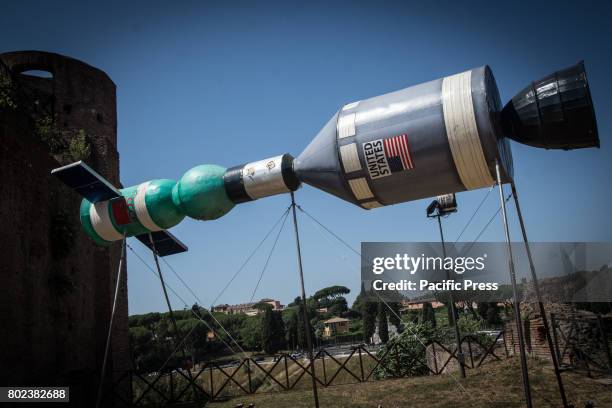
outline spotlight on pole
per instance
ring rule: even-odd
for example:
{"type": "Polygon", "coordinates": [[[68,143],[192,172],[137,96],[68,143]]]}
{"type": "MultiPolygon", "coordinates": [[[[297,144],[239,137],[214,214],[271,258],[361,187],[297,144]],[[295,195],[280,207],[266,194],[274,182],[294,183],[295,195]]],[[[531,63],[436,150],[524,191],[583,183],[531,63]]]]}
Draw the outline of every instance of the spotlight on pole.
{"type": "Polygon", "coordinates": [[[448,215],[457,211],[457,205],[456,198],[455,194],[447,194],[438,196],[435,200],[431,202],[426,211],[427,213],[427,217],[430,218],[448,215]]]}
{"type": "MultiPolygon", "coordinates": [[[[439,196],[427,206],[426,213],[428,218],[437,218],[438,222],[440,236],[443,252],[443,257],[446,258],[446,250],[441,221],[441,217],[447,216],[457,211],[457,204],[455,194],[446,194],[439,196]]],[[[457,322],[457,313],[453,294],[451,290],[449,293],[449,300],[450,312],[452,319],[451,323],[454,329],[457,351],[457,359],[459,363],[460,374],[462,378],[465,378],[465,357],[462,351],[461,342],[461,338],[457,322]]],[[[450,275],[447,269],[446,274],[446,279],[450,281],[450,275]]]]}

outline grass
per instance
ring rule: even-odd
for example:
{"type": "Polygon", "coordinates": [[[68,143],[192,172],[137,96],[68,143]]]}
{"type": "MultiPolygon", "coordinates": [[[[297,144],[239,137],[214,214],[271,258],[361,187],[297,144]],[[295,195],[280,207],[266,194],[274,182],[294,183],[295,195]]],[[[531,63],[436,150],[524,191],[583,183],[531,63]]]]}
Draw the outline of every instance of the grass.
{"type": "MultiPolygon", "coordinates": [[[[384,408],[409,406],[435,408],[449,407],[460,408],[524,407],[522,384],[518,359],[512,358],[501,362],[491,362],[478,369],[468,370],[468,377],[462,380],[456,375],[425,376],[319,388],[319,392],[321,407],[347,408],[352,407],[376,407],[380,405],[384,408]]],[[[582,408],[588,400],[594,401],[596,407],[612,407],[612,388],[598,383],[579,373],[566,372],[562,375],[569,401],[577,408],[582,408]]],[[[313,406],[312,393],[309,388],[297,391],[241,396],[228,401],[207,405],[213,408],[232,408],[241,403],[247,405],[252,403],[257,407],[294,408],[313,406]]],[[[551,366],[539,360],[529,359],[529,370],[534,407],[557,407],[561,406],[555,379],[551,366]]]]}

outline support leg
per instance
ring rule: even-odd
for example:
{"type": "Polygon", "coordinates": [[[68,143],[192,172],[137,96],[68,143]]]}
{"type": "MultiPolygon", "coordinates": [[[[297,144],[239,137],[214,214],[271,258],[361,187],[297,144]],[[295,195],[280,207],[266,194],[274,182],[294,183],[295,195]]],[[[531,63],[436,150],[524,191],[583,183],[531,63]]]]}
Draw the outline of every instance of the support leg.
{"type": "MultiPolygon", "coordinates": [[[[155,246],[153,238],[151,233],[149,233],[149,237],[156,267],[160,281],[162,286],[163,292],[165,299],[169,312],[174,331],[174,340],[177,346],[179,345],[178,336],[178,330],[175,317],[172,309],[162,272],[160,266],[157,252],[155,246]]],[[[195,384],[190,367],[187,372],[196,401],[200,402],[200,391],[195,384]]],[[[184,346],[181,345],[180,348],[182,357],[184,362],[186,359],[186,354],[184,346]]]]}
{"type": "Polygon", "coordinates": [[[520,360],[522,373],[524,393],[527,407],[533,408],[529,381],[523,332],[517,286],[516,280],[516,276],[513,259],[512,250],[509,232],[503,186],[501,180],[499,162],[496,160],[496,168],[497,182],[499,190],[502,212],[502,216],[506,241],[508,253],[509,270],[510,274],[513,293],[514,312],[520,352],[520,360]]]}
{"type": "Polygon", "coordinates": [[[118,269],[116,282],[110,318],[105,349],[102,366],[100,380],[98,388],[95,407],[99,408],[101,400],[106,371],[107,362],[110,349],[111,337],[115,314],[119,288],[120,286],[122,276],[122,272],[124,265],[125,253],[126,239],[124,234],[123,240],[121,242],[121,252],[118,269]]]}
{"type": "Polygon", "coordinates": [[[564,408],[568,408],[567,398],[565,392],[558,361],[552,338],[547,316],[542,299],[537,276],[527,235],[515,185],[513,182],[511,186],[522,234],[523,239],[527,254],[530,267],[531,275],[535,290],[540,313],[542,320],[550,353],[553,364],[560,395],[564,408]]]}
{"type": "MultiPolygon", "coordinates": [[[[461,378],[466,378],[465,369],[465,357],[463,353],[461,342],[461,338],[459,328],[457,322],[457,315],[453,292],[449,290],[449,298],[450,308],[452,320],[451,324],[453,325],[454,329],[455,338],[457,349],[457,359],[459,363],[459,366],[461,378]]],[[[443,252],[443,256],[446,260],[446,249],[444,237],[442,227],[441,220],[441,216],[439,213],[437,217],[442,245],[443,252]]],[[[447,269],[446,274],[447,280],[450,280],[450,275],[447,269]]]]}
{"type": "Polygon", "coordinates": [[[316,408],[319,408],[318,392],[315,375],[315,362],[313,356],[313,351],[309,320],[307,311],[305,289],[303,272],[301,255],[301,251],[298,227],[296,213],[296,206],[293,192],[291,192],[291,203],[297,250],[298,269],[301,287],[301,295],[303,307],[303,317],[306,333],[306,337],[311,370],[313,396],[316,408]]]}

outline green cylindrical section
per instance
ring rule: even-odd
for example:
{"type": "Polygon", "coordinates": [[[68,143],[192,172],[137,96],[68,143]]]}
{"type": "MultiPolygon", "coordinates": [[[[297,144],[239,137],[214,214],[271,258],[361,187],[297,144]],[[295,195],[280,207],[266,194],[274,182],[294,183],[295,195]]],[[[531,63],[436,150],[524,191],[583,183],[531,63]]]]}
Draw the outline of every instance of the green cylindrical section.
{"type": "Polygon", "coordinates": [[[81,203],[80,210],[80,219],[82,227],[85,233],[97,244],[107,246],[111,244],[111,241],[107,241],[103,239],[97,234],[92,225],[90,218],[90,208],[92,204],[87,199],[83,199],[81,203]]]}
{"type": "Polygon", "coordinates": [[[223,179],[226,169],[220,166],[207,164],[194,167],[185,173],[173,189],[173,200],[174,204],[190,217],[201,220],[211,220],[216,219],[226,214],[234,207],[234,203],[229,199],[226,193],[223,179]]]}
{"type": "Polygon", "coordinates": [[[172,195],[173,189],[176,184],[175,180],[163,179],[153,180],[149,183],[146,191],[145,200],[146,206],[151,219],[156,225],[163,229],[167,229],[176,225],[184,219],[185,215],[180,208],[174,204],[172,195]]]}
{"type": "Polygon", "coordinates": [[[171,228],[183,220],[186,215],[199,220],[211,220],[219,218],[230,211],[235,204],[227,197],[224,180],[225,168],[215,165],[200,165],[186,172],[178,182],[167,179],[154,180],[119,190],[122,196],[108,201],[92,204],[87,200],[83,200],[80,211],[81,222],[86,233],[99,245],[108,245],[114,241],[120,240],[124,235],[128,237],[171,228]]]}

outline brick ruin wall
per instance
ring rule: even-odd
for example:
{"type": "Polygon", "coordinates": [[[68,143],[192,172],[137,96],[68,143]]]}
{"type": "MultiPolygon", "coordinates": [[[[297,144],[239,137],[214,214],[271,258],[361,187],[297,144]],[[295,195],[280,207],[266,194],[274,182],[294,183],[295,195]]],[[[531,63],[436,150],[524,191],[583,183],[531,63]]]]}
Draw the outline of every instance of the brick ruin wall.
{"type": "MultiPolygon", "coordinates": [[[[61,165],[49,152],[48,148],[37,136],[32,118],[20,112],[18,105],[17,109],[0,111],[0,218],[2,222],[0,275],[2,279],[2,295],[0,299],[1,366],[0,385],[70,385],[72,406],[92,406],[103,356],[120,251],[119,243],[107,248],[97,247],[81,230],[79,219],[80,196],[51,176],[49,171],[61,165]]],[[[45,95],[55,124],[63,131],[85,130],[91,142],[91,156],[86,162],[115,185],[119,185],[119,156],[116,149],[117,131],[115,85],[105,73],[82,62],[56,54],[29,51],[0,54],[0,60],[16,80],[16,86],[33,87],[45,95]],[[52,78],[31,77],[19,74],[28,70],[50,71],[52,78]]],[[[109,371],[121,371],[129,368],[127,277],[125,272],[120,286],[109,371]]]]}
{"type": "MultiPolygon", "coordinates": [[[[612,347],[612,314],[598,316],[591,312],[577,309],[570,304],[558,303],[544,303],[554,346],[562,357],[561,365],[572,365],[568,352],[571,352],[571,345],[578,341],[580,342],[579,347],[585,349],[596,349],[600,352],[589,356],[589,358],[594,358],[596,354],[606,354],[612,347]]],[[[525,349],[528,356],[547,360],[551,360],[550,350],[546,336],[546,332],[543,320],[535,303],[523,303],[521,309],[523,320],[522,326],[525,340],[525,349]]],[[[504,339],[510,354],[519,355],[519,347],[518,334],[515,320],[504,323],[504,339]]],[[[604,366],[612,369],[612,363],[609,356],[599,355],[597,359],[604,366]]]]}

